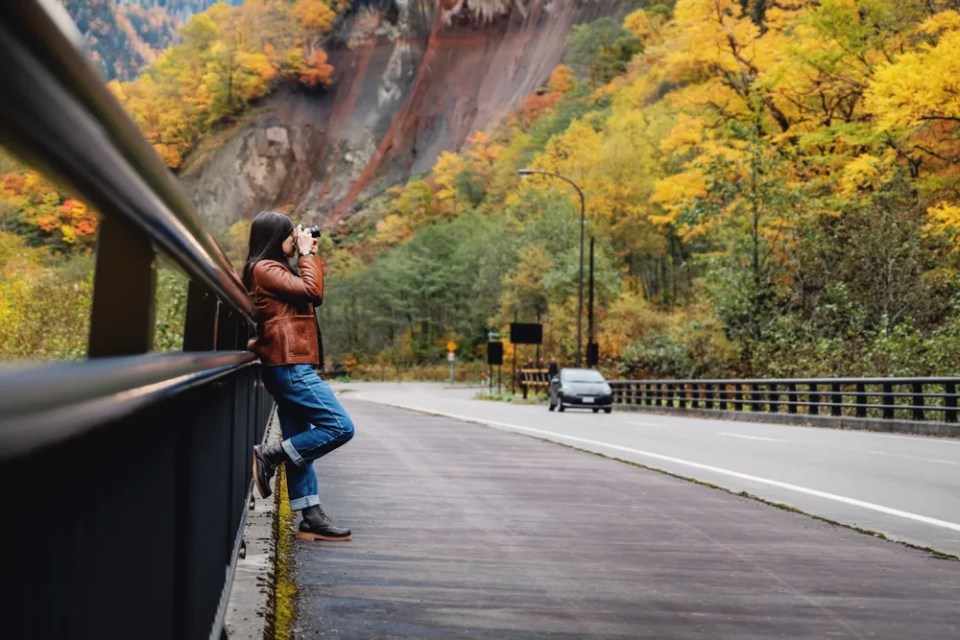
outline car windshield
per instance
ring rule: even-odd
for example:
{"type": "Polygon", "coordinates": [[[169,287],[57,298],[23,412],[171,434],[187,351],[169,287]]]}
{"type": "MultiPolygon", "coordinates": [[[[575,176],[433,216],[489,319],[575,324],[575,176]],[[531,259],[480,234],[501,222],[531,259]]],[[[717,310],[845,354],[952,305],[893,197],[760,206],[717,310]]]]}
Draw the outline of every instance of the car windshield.
{"type": "Polygon", "coordinates": [[[562,381],[567,382],[575,383],[582,382],[604,382],[605,380],[601,373],[595,370],[583,369],[576,369],[562,372],[562,381]]]}

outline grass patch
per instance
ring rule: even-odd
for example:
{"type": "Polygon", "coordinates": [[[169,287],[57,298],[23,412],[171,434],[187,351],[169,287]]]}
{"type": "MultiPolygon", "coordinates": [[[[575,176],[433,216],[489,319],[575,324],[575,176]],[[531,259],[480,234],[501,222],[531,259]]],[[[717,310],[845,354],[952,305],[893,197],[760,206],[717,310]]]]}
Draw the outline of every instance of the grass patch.
{"type": "Polygon", "coordinates": [[[523,398],[522,393],[513,393],[505,391],[499,393],[495,392],[482,391],[474,395],[473,399],[477,400],[507,402],[516,404],[541,405],[547,403],[547,396],[538,394],[530,394],[527,399],[523,398]]]}
{"type": "Polygon", "coordinates": [[[273,524],[273,533],[276,545],[276,550],[271,612],[272,612],[264,633],[265,640],[285,640],[291,637],[292,624],[295,612],[297,591],[292,576],[292,539],[289,534],[294,518],[287,495],[285,471],[283,465],[278,468],[275,492],[277,507],[277,514],[273,524]]]}

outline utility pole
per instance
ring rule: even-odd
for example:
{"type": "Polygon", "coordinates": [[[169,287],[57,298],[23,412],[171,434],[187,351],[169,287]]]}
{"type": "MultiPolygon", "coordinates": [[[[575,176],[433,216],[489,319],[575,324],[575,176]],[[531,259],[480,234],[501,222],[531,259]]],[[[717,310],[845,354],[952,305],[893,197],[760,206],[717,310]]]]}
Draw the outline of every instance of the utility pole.
{"type": "Polygon", "coordinates": [[[580,204],[579,262],[578,283],[577,326],[577,338],[576,367],[582,367],[582,332],[584,251],[585,211],[585,200],[583,192],[578,185],[568,178],[552,172],[528,169],[519,169],[518,174],[524,177],[535,174],[545,175],[557,178],[566,182],[575,188],[579,196],[580,204]]]}

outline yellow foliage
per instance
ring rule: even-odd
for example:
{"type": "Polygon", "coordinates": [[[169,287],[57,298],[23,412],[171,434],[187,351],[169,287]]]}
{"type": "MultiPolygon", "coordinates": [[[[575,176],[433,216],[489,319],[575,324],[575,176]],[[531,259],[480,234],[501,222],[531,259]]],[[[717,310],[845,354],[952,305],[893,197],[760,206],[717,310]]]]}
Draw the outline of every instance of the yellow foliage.
{"type": "Polygon", "coordinates": [[[913,127],[937,120],[956,121],[960,118],[960,13],[948,10],[923,23],[918,30],[927,34],[941,33],[934,45],[923,44],[915,51],[902,54],[892,62],[879,67],[865,95],[867,108],[877,116],[877,126],[886,129],[913,127]]]}
{"type": "Polygon", "coordinates": [[[705,125],[701,119],[681,112],[677,117],[676,124],[672,130],[660,140],[660,149],[666,153],[674,153],[683,154],[698,147],[703,139],[705,125]]]}
{"type": "MultiPolygon", "coordinates": [[[[698,168],[689,168],[687,171],[671,175],[656,181],[653,194],[650,198],[650,203],[659,205],[664,211],[665,215],[651,215],[650,220],[654,223],[661,226],[675,223],[679,215],[692,199],[705,197],[707,192],[706,177],[703,171],[698,168]]],[[[685,235],[691,230],[683,229],[680,235],[685,235]]]]}
{"type": "Polygon", "coordinates": [[[337,14],[322,0],[297,0],[294,10],[295,15],[302,25],[309,31],[322,32],[329,31],[332,27],[337,14]]]}
{"type": "Polygon", "coordinates": [[[642,9],[640,9],[628,14],[624,20],[624,27],[632,32],[643,41],[645,42],[649,39],[653,32],[653,28],[646,12],[642,9]]]}
{"type": "Polygon", "coordinates": [[[755,50],[750,46],[760,35],[759,27],[743,14],[743,6],[735,0],[678,0],[674,12],[677,34],[672,53],[668,54],[667,59],[674,69],[674,77],[680,79],[698,71],[713,70],[736,76],[746,76],[755,70],[755,50]]]}
{"type": "Polygon", "coordinates": [[[954,248],[960,251],[960,204],[942,201],[930,207],[927,210],[928,223],[926,228],[928,232],[939,233],[943,233],[952,237],[954,241],[954,248]]]}
{"type": "Polygon", "coordinates": [[[391,246],[399,244],[408,239],[412,233],[412,229],[410,221],[397,214],[390,214],[382,220],[378,222],[376,226],[377,232],[375,243],[381,246],[391,246]]]}
{"type": "Polygon", "coordinates": [[[884,155],[879,157],[868,154],[863,154],[849,162],[843,169],[839,182],[840,191],[848,195],[865,190],[876,190],[891,179],[895,170],[895,153],[889,149],[884,155]]]}
{"type": "Polygon", "coordinates": [[[455,184],[456,178],[466,167],[466,161],[460,156],[454,153],[444,151],[439,156],[432,170],[434,181],[438,187],[436,194],[439,201],[446,201],[455,198],[457,192],[455,184]]]}
{"type": "Polygon", "coordinates": [[[552,93],[561,94],[566,94],[574,87],[574,78],[572,73],[569,68],[562,64],[557,66],[551,74],[548,84],[548,88],[552,93]]]}

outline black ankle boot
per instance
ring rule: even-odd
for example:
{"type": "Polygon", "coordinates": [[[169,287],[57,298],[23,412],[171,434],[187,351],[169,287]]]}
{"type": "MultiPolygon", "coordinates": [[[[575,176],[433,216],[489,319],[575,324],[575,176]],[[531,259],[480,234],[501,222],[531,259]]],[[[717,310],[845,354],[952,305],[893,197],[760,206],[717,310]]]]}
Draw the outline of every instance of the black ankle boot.
{"type": "Polygon", "coordinates": [[[285,462],[288,458],[281,445],[280,443],[263,446],[254,445],[253,473],[256,486],[262,498],[268,498],[272,492],[269,484],[278,465],[285,462]]]}
{"type": "Polygon", "coordinates": [[[300,523],[297,535],[298,539],[311,540],[344,541],[351,540],[351,530],[337,527],[329,516],[324,512],[320,506],[310,506],[301,511],[303,519],[300,523]]]}

